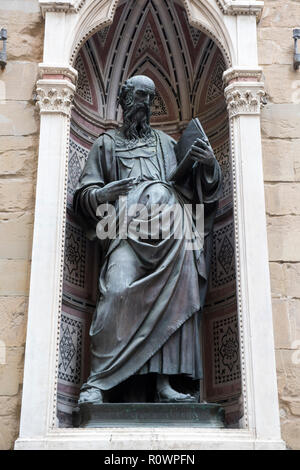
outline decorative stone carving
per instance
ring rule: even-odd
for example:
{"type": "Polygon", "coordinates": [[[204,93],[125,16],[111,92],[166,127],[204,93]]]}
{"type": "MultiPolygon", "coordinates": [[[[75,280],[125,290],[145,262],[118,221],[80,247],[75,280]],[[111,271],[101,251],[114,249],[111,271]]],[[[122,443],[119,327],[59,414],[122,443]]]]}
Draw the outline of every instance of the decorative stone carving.
{"type": "Polygon", "coordinates": [[[85,4],[86,0],[39,0],[40,5],[43,16],[44,16],[46,12],[78,12],[84,4],[85,4]]]}
{"type": "Polygon", "coordinates": [[[229,118],[244,114],[260,114],[261,107],[266,103],[266,95],[263,82],[261,82],[262,76],[262,71],[259,67],[252,69],[240,67],[241,68],[231,68],[224,72],[223,79],[226,87],[225,90],[225,95],[227,103],[227,107],[229,114],[229,118]]]}
{"type": "Polygon", "coordinates": [[[241,0],[216,0],[220,8],[224,14],[233,15],[256,15],[259,19],[261,15],[264,5],[264,1],[248,0],[249,1],[241,0]]]}
{"type": "Polygon", "coordinates": [[[75,1],[73,0],[39,0],[40,7],[43,15],[44,16],[46,12],[72,12],[76,11],[75,4],[74,6],[75,1]]]}
{"type": "MultiPolygon", "coordinates": [[[[248,1],[242,0],[216,0],[217,3],[221,10],[225,14],[234,15],[238,15],[242,14],[247,15],[253,15],[260,16],[264,5],[263,1],[249,0],[248,1]]],[[[39,0],[39,1],[43,15],[48,11],[74,12],[78,12],[81,8],[86,2],[86,0],[39,0]]],[[[188,1],[184,0],[185,5],[188,1]]],[[[117,0],[113,1],[117,4],[117,0]]]]}
{"type": "Polygon", "coordinates": [[[235,82],[261,82],[262,80],[262,70],[260,67],[252,68],[242,67],[234,68],[234,67],[225,71],[223,75],[223,80],[226,86],[231,84],[235,82]]]}
{"type": "Polygon", "coordinates": [[[47,79],[51,78],[52,79],[66,79],[68,80],[75,85],[76,85],[78,74],[77,70],[70,66],[63,66],[57,65],[59,66],[50,65],[43,63],[39,65],[39,74],[41,79],[45,78],[47,79]]]}
{"type": "Polygon", "coordinates": [[[242,86],[240,84],[237,86],[231,85],[225,89],[225,94],[228,106],[227,107],[229,114],[229,118],[245,114],[260,114],[260,109],[263,104],[262,99],[265,95],[265,92],[263,88],[253,87],[242,86]]]}
{"type": "Polygon", "coordinates": [[[37,104],[39,107],[41,113],[58,113],[63,114],[69,116],[71,109],[75,91],[75,86],[69,82],[65,80],[39,80],[37,83],[37,104]]]}

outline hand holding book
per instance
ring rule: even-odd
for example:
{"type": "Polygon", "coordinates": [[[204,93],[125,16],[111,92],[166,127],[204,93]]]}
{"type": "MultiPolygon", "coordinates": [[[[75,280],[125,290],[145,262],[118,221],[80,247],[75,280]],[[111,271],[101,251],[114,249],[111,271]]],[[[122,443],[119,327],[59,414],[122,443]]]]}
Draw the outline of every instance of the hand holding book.
{"type": "Polygon", "coordinates": [[[215,158],[213,150],[202,126],[198,118],[196,118],[191,120],[189,124],[183,133],[179,141],[175,147],[175,151],[177,159],[177,167],[170,176],[171,181],[179,182],[187,177],[191,171],[195,162],[199,162],[209,168],[213,168],[215,164],[215,158]]]}
{"type": "Polygon", "coordinates": [[[214,153],[210,145],[206,140],[199,138],[198,138],[191,147],[190,152],[190,157],[194,160],[210,167],[214,166],[215,162],[215,158],[214,153]]]}

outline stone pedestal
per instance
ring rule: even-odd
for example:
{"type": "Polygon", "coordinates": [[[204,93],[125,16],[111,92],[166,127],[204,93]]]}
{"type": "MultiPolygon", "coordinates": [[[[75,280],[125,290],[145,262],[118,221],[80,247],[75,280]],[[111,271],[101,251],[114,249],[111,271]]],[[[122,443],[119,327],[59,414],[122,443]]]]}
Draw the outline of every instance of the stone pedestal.
{"type": "Polygon", "coordinates": [[[136,404],[128,403],[123,404],[115,403],[105,403],[100,405],[84,404],[75,409],[73,413],[73,423],[74,427],[88,428],[129,427],[179,427],[220,428],[225,428],[225,413],[223,408],[218,404],[204,404],[190,403],[180,404],[172,403],[168,404],[160,403],[140,403],[136,404]]]}

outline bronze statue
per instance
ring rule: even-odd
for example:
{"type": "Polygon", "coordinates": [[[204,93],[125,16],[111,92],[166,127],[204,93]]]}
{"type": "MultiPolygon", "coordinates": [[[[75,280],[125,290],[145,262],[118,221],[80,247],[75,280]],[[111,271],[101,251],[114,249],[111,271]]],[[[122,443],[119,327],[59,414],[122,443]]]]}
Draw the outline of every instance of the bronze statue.
{"type": "Polygon", "coordinates": [[[105,239],[100,241],[103,255],[99,281],[100,294],[90,331],[91,343],[91,370],[88,381],[82,386],[79,403],[103,403],[103,392],[112,389],[134,375],[156,374],[156,401],[168,403],[194,402],[196,398],[188,393],[179,393],[170,384],[170,375],[184,375],[196,380],[202,377],[202,363],[199,330],[199,321],[205,300],[210,259],[212,229],[220,195],[221,185],[221,171],[212,149],[208,142],[198,139],[190,149],[190,155],[196,163],[180,182],[168,181],[177,165],[174,149],[177,142],[163,132],[150,127],[150,108],[155,95],[155,84],[150,78],[136,75],[125,82],[121,90],[119,101],[123,111],[124,122],[121,128],[109,131],[99,137],[92,147],[74,197],[74,210],[88,232],[95,236],[100,218],[97,208],[106,203],[114,204],[118,218],[119,198],[127,196],[128,203],[133,204],[139,203],[149,207],[154,204],[166,207],[176,203],[183,213],[185,203],[193,207],[197,204],[204,204],[204,249],[187,250],[185,236],[178,238],[171,236],[152,239],[145,236],[105,239]]]}

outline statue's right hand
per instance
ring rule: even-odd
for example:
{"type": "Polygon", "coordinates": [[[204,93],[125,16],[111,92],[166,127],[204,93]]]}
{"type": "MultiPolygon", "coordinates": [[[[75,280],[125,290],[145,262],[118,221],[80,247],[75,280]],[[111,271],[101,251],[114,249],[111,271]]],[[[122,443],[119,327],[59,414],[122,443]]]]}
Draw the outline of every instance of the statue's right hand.
{"type": "Polygon", "coordinates": [[[128,193],[132,188],[134,184],[135,178],[129,178],[121,180],[112,182],[97,191],[97,199],[99,203],[112,202],[117,200],[120,196],[124,196],[128,194],[128,193]]]}

